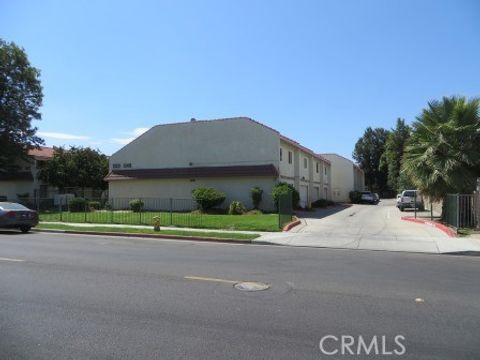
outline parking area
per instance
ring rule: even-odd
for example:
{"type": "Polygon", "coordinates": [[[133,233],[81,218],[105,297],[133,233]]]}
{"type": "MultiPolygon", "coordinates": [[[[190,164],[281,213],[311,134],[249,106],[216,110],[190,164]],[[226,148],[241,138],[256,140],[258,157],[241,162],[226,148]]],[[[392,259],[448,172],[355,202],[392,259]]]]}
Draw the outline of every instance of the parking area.
{"type": "Polygon", "coordinates": [[[324,209],[319,209],[314,212],[307,212],[299,214],[303,224],[286,233],[261,236],[260,241],[285,245],[374,250],[399,251],[435,253],[445,253],[463,251],[480,251],[480,242],[475,240],[462,238],[452,238],[434,227],[405,221],[400,218],[404,216],[413,216],[413,211],[400,212],[395,206],[395,200],[381,200],[378,205],[353,205],[349,207],[339,207],[324,209]]]}

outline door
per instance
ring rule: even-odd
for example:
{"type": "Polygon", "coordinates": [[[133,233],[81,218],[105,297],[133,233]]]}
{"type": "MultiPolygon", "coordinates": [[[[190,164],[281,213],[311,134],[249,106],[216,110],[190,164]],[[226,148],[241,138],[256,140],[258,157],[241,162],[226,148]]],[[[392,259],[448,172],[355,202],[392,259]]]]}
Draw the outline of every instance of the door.
{"type": "Polygon", "coordinates": [[[302,185],[300,187],[300,205],[302,208],[306,208],[308,204],[308,186],[302,185]]]}

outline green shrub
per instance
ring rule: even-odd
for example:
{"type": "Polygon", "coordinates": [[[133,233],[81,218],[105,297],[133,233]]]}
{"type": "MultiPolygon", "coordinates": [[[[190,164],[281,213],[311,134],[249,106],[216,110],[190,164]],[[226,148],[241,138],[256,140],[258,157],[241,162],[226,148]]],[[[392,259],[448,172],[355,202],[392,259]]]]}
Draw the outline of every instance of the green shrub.
{"type": "Polygon", "coordinates": [[[312,203],[312,207],[317,208],[324,208],[328,206],[329,205],[327,200],[325,199],[318,199],[312,203]]]}
{"type": "Polygon", "coordinates": [[[98,201],[89,201],[88,203],[88,207],[92,210],[100,210],[101,208],[101,203],[98,201]]]}
{"type": "Polygon", "coordinates": [[[87,206],[87,202],[84,198],[78,197],[71,199],[68,204],[70,213],[71,212],[84,212],[89,210],[87,206]]]}
{"type": "Polygon", "coordinates": [[[246,209],[244,205],[239,201],[232,201],[230,204],[229,209],[228,211],[229,215],[241,215],[245,213],[246,211],[246,209]]]}
{"type": "Polygon", "coordinates": [[[134,212],[141,212],[144,206],[144,202],[140,199],[132,199],[134,200],[130,200],[129,203],[130,209],[134,212]]]}
{"type": "Polygon", "coordinates": [[[192,191],[193,198],[197,203],[202,211],[206,211],[212,208],[220,205],[224,202],[226,197],[224,193],[217,190],[213,188],[197,188],[192,191]]]}
{"type": "Polygon", "coordinates": [[[272,197],[276,208],[278,209],[278,202],[281,195],[291,193],[292,195],[292,207],[294,208],[298,208],[298,206],[300,199],[299,192],[295,189],[293,185],[281,182],[275,185],[272,191],[272,197]]]}
{"type": "Polygon", "coordinates": [[[260,187],[256,186],[252,188],[250,192],[251,193],[251,197],[254,209],[258,209],[260,202],[261,204],[262,199],[263,191],[260,187]]]}
{"type": "Polygon", "coordinates": [[[350,202],[356,204],[361,203],[361,192],[357,191],[351,191],[349,194],[350,202]]]}

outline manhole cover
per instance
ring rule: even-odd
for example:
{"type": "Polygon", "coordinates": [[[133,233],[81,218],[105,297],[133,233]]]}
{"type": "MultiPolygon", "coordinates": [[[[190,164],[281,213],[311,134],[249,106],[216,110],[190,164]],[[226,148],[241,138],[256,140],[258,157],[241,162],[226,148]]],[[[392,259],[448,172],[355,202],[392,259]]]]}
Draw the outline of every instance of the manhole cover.
{"type": "Polygon", "coordinates": [[[261,291],[266,290],[270,288],[270,285],[264,283],[256,282],[241,282],[234,285],[235,288],[242,291],[261,291]]]}

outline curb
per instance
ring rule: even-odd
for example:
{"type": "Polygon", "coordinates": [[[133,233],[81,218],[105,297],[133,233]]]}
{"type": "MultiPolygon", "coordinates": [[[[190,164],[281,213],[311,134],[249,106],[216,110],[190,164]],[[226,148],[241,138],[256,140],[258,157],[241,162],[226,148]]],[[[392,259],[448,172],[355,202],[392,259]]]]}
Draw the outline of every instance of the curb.
{"type": "Polygon", "coordinates": [[[434,227],[438,229],[443,232],[450,237],[457,237],[457,234],[455,230],[443,224],[433,221],[429,220],[417,219],[413,217],[404,216],[406,217],[401,217],[402,220],[426,225],[434,227]]]}
{"type": "Polygon", "coordinates": [[[106,232],[84,231],[66,230],[44,229],[31,229],[36,232],[73,234],[88,235],[102,235],[107,236],[128,237],[145,238],[161,240],[163,239],[180,240],[200,241],[209,242],[234,243],[251,244],[252,240],[233,239],[192,236],[174,235],[167,235],[169,234],[161,235],[134,233],[106,232]]]}
{"type": "Polygon", "coordinates": [[[301,220],[297,218],[295,218],[297,219],[285,225],[282,230],[283,232],[287,232],[293,228],[301,223],[301,220]]]}

